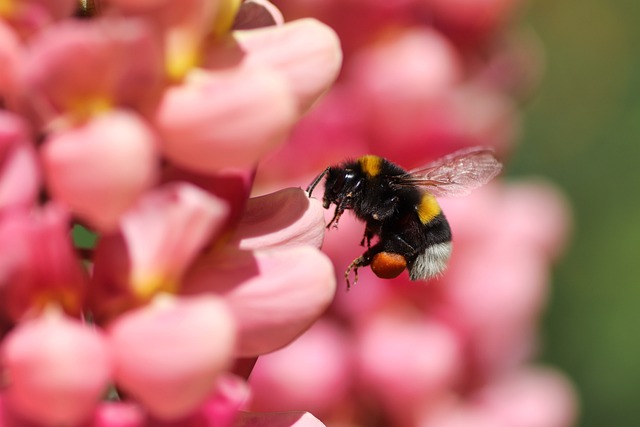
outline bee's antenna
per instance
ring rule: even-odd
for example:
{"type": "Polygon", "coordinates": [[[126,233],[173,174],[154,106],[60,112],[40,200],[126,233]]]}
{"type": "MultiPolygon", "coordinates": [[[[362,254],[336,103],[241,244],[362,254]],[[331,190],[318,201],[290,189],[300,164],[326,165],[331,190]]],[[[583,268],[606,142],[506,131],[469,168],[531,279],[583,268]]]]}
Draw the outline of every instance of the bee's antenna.
{"type": "Polygon", "coordinates": [[[309,197],[311,197],[312,193],[315,188],[326,174],[329,172],[330,168],[331,167],[327,167],[326,169],[319,174],[307,188],[306,191],[307,192],[309,197]]]}

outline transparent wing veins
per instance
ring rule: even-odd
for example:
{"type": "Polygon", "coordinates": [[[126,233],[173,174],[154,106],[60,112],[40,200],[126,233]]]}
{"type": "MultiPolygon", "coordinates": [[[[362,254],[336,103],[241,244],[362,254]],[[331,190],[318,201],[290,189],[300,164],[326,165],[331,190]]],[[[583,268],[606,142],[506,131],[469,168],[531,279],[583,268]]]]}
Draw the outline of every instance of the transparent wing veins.
{"type": "Polygon", "coordinates": [[[422,167],[410,171],[406,174],[398,176],[394,180],[395,186],[418,186],[423,188],[438,197],[465,196],[475,189],[487,183],[501,172],[502,165],[495,157],[491,149],[474,147],[457,151],[422,167]]]}

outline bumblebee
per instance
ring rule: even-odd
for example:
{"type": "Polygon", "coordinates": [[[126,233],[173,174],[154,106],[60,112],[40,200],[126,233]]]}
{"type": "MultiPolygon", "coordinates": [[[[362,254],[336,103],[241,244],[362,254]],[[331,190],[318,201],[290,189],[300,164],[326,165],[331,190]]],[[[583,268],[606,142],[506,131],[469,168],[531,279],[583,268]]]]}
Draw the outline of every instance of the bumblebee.
{"type": "Polygon", "coordinates": [[[455,152],[417,169],[407,171],[386,159],[373,155],[367,155],[328,167],[316,177],[306,190],[310,197],[321,180],[325,178],[323,206],[326,210],[333,204],[335,208],[334,215],[326,228],[336,227],[342,214],[347,210],[351,210],[357,219],[365,223],[364,236],[360,244],[368,249],[350,264],[345,273],[348,289],[350,272],[354,271],[354,284],[358,281],[358,268],[369,266],[377,276],[385,279],[397,277],[407,268],[411,280],[426,280],[440,274],[445,270],[452,251],[452,236],[450,226],[436,199],[442,196],[463,196],[493,179],[503,168],[491,150],[477,147],[455,152]]]}

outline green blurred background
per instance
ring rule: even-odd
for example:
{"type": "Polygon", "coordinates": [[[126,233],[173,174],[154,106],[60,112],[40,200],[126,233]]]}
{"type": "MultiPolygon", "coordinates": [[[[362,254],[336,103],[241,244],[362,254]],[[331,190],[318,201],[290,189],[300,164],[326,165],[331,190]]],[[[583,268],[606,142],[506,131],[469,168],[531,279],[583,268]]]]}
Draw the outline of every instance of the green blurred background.
{"type": "Polygon", "coordinates": [[[640,0],[532,0],[525,18],[539,34],[546,48],[547,68],[541,89],[533,102],[528,106],[523,139],[509,172],[514,176],[537,174],[547,176],[563,188],[573,205],[575,220],[572,243],[566,255],[556,267],[551,301],[544,320],[542,361],[559,367],[569,375],[577,386],[581,399],[581,427],[640,426],[640,256],[640,87],[640,0]]]}

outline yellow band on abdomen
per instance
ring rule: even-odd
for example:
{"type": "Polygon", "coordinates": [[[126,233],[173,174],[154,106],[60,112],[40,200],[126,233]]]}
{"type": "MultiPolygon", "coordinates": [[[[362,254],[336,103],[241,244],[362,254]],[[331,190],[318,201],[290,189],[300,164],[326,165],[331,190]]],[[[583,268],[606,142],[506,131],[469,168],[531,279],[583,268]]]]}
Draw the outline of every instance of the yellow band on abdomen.
{"type": "Polygon", "coordinates": [[[425,193],[422,197],[420,202],[416,208],[419,218],[422,224],[426,224],[433,220],[441,211],[441,209],[436,199],[433,195],[429,193],[425,193]]]}

